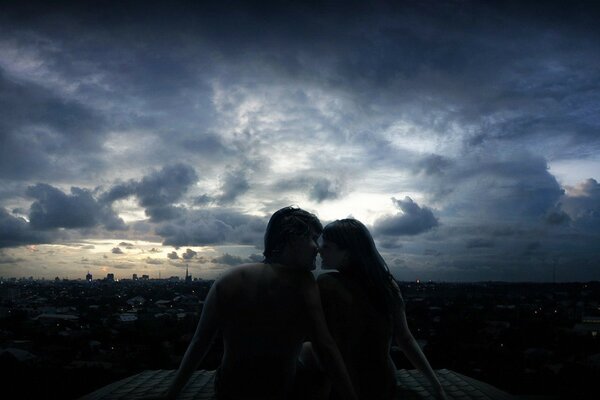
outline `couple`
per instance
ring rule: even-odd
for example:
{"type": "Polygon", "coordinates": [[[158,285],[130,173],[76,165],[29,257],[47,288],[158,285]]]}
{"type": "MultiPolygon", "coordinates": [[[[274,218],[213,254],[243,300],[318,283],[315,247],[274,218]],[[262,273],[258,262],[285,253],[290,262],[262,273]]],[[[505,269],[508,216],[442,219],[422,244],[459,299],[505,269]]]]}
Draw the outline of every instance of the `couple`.
{"type": "Polygon", "coordinates": [[[218,331],[222,333],[224,344],[224,355],[215,376],[215,391],[219,400],[253,399],[260,400],[336,398],[341,399],[393,399],[395,387],[395,368],[389,356],[391,342],[394,338],[408,358],[429,380],[440,399],[446,398],[440,383],[407,327],[404,305],[400,292],[366,227],[358,221],[350,219],[336,221],[323,228],[317,217],[299,208],[286,207],[274,213],[269,221],[264,238],[264,262],[244,265],[230,271],[214,283],[207,296],[198,326],[175,377],[163,398],[176,398],[207,352],[218,331]],[[311,272],[315,267],[315,258],[320,251],[324,266],[340,271],[321,275],[317,283],[311,272]],[[317,242],[322,234],[322,244],[320,248],[317,242]]]}

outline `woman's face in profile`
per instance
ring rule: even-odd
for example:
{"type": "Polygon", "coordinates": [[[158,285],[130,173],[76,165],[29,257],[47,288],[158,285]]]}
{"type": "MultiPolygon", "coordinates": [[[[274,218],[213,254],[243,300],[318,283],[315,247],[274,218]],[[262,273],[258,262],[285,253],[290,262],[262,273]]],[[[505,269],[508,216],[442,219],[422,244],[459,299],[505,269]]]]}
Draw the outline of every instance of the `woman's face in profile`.
{"type": "Polygon", "coordinates": [[[322,259],[322,269],[333,269],[342,270],[344,266],[348,261],[348,252],[340,248],[337,244],[327,240],[323,239],[319,252],[322,259]]]}

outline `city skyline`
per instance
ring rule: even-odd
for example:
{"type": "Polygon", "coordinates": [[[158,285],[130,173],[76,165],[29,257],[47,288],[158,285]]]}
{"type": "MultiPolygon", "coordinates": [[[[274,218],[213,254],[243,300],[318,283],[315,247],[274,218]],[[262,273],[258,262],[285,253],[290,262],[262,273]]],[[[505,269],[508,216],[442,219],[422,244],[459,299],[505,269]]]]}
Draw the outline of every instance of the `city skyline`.
{"type": "Polygon", "coordinates": [[[400,280],[471,281],[600,281],[600,116],[600,72],[596,67],[600,51],[599,7],[590,2],[545,2],[543,6],[526,2],[416,1],[364,3],[242,2],[103,2],[90,4],[23,1],[0,6],[0,244],[0,276],[84,276],[88,268],[128,275],[163,269],[169,277],[189,264],[193,276],[213,278],[237,264],[261,260],[263,234],[270,214],[283,206],[296,205],[315,213],[324,223],[351,216],[367,224],[392,273],[400,280]]]}

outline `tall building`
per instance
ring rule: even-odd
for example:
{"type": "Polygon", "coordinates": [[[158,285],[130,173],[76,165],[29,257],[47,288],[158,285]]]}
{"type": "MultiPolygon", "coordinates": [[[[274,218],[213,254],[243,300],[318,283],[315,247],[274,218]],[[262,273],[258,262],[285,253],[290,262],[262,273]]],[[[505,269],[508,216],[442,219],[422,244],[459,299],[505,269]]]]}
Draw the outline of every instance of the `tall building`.
{"type": "Polygon", "coordinates": [[[109,281],[114,282],[114,274],[112,273],[108,273],[106,278],[108,282],[109,281]]]}
{"type": "Polygon", "coordinates": [[[135,272],[132,276],[132,278],[134,281],[138,280],[138,276],[135,272]]]}
{"type": "Polygon", "coordinates": [[[191,283],[192,281],[192,277],[193,276],[189,275],[188,270],[188,266],[186,263],[186,269],[185,282],[187,283],[191,283]]]}
{"type": "Polygon", "coordinates": [[[88,269],[88,272],[87,272],[85,280],[88,282],[92,282],[92,273],[91,275],[88,269]]]}

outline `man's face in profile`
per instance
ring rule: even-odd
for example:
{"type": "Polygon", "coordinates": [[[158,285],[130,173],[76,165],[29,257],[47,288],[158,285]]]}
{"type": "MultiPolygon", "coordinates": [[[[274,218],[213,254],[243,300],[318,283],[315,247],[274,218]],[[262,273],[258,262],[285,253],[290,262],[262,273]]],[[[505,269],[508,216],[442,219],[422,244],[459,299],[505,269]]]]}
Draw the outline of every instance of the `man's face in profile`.
{"type": "Polygon", "coordinates": [[[293,239],[290,244],[296,261],[296,266],[302,269],[313,270],[316,268],[316,257],[318,253],[318,242],[319,234],[311,230],[310,234],[306,236],[299,236],[293,239]]]}

